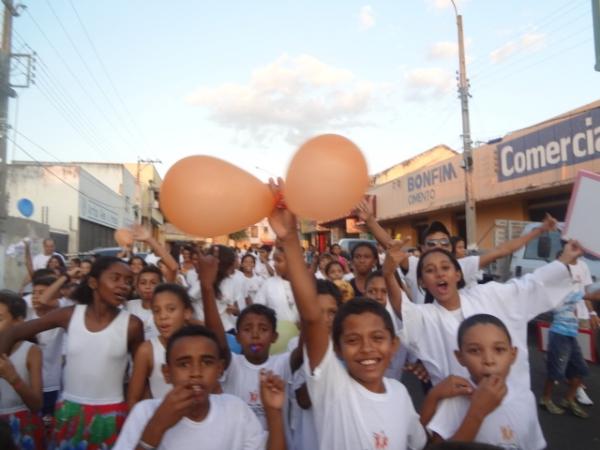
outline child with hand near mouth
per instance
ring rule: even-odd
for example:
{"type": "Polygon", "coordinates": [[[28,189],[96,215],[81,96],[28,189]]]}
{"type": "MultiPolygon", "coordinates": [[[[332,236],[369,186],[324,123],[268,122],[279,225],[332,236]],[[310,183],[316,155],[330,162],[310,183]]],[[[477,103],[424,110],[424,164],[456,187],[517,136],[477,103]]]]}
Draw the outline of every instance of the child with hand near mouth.
{"type": "Polygon", "coordinates": [[[494,316],[486,314],[476,314],[461,322],[458,332],[458,348],[455,355],[460,364],[468,370],[471,380],[452,375],[431,389],[424,403],[421,414],[421,420],[434,435],[433,441],[449,440],[465,442],[477,442],[490,444],[505,448],[515,448],[535,450],[545,448],[546,444],[539,425],[532,391],[526,391],[516,394],[507,388],[506,379],[516,358],[518,349],[513,346],[509,331],[501,320],[494,316]]]}
{"type": "Polygon", "coordinates": [[[223,372],[224,364],[216,335],[204,326],[190,325],[180,329],[169,338],[166,351],[166,364],[161,367],[166,380],[173,385],[173,389],[162,399],[145,400],[137,404],[127,419],[114,450],[138,450],[161,449],[185,450],[201,448],[206,450],[235,449],[256,449],[281,450],[285,448],[282,412],[285,397],[284,382],[270,372],[260,372],[260,392],[269,428],[268,437],[252,410],[240,399],[228,394],[212,394],[223,372]]]}

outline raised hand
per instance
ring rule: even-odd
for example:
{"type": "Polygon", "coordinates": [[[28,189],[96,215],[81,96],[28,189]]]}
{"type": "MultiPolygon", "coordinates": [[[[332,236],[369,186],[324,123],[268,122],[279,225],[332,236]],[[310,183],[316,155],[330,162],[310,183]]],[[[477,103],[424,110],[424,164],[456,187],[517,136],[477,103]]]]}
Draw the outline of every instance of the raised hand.
{"type": "Polygon", "coordinates": [[[580,245],[576,240],[569,240],[564,246],[561,256],[559,258],[560,261],[566,264],[575,264],[577,258],[583,254],[583,250],[580,245]]]}
{"type": "Polygon", "coordinates": [[[281,411],[285,402],[285,383],[282,378],[278,376],[271,371],[267,371],[263,369],[260,373],[260,391],[261,399],[264,409],[268,408],[274,410],[281,411]]]}
{"type": "Polygon", "coordinates": [[[555,218],[548,213],[546,213],[544,219],[542,223],[541,228],[544,232],[552,231],[556,230],[556,229],[558,222],[555,218]]]}
{"type": "Polygon", "coordinates": [[[410,363],[405,365],[404,370],[414,374],[420,381],[425,382],[430,382],[430,377],[428,372],[424,366],[420,361],[416,361],[416,362],[412,364],[410,363]]]}
{"type": "Polygon", "coordinates": [[[201,285],[207,287],[212,286],[216,280],[217,276],[219,261],[215,256],[209,255],[203,256],[205,255],[200,254],[197,260],[196,268],[201,285]]]}
{"type": "Polygon", "coordinates": [[[136,224],[131,227],[131,229],[134,240],[144,242],[146,242],[153,238],[152,237],[151,231],[145,227],[139,224],[136,224]]]}
{"type": "Polygon", "coordinates": [[[371,218],[374,217],[374,213],[372,208],[369,202],[368,202],[364,199],[362,199],[358,204],[356,207],[356,213],[358,217],[361,221],[367,221],[371,218]]]}
{"type": "Polygon", "coordinates": [[[274,196],[277,200],[277,203],[269,218],[269,223],[279,240],[284,241],[297,233],[297,226],[296,219],[293,213],[287,209],[284,203],[282,195],[284,184],[283,180],[279,178],[276,184],[273,179],[269,179],[269,185],[274,196]]]}
{"type": "Polygon", "coordinates": [[[396,270],[403,260],[407,258],[408,254],[401,249],[410,241],[410,236],[399,241],[397,240],[392,241],[391,245],[389,245],[386,254],[382,270],[384,274],[388,274],[392,273],[396,270]]]}

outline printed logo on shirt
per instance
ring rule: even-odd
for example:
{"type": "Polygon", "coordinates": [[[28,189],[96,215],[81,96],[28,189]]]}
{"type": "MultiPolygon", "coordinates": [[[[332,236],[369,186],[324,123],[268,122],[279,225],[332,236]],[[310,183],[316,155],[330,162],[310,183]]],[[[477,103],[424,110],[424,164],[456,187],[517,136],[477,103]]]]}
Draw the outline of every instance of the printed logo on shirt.
{"type": "Polygon", "coordinates": [[[250,403],[258,403],[259,401],[259,393],[257,392],[251,392],[249,393],[250,403]]]}
{"type": "Polygon", "coordinates": [[[387,436],[386,436],[384,431],[383,430],[379,433],[373,433],[374,439],[374,448],[378,450],[384,450],[388,448],[388,445],[389,441],[387,436]]]}
{"type": "Polygon", "coordinates": [[[500,427],[502,442],[497,445],[498,447],[506,450],[519,450],[518,446],[514,442],[514,432],[510,426],[502,426],[500,427]]]}

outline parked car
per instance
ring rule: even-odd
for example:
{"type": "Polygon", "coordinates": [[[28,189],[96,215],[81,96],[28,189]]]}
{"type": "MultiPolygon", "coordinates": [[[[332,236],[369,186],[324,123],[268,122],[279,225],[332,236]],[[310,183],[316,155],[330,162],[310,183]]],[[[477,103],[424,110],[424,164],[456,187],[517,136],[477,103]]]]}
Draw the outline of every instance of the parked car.
{"type": "MultiPolygon", "coordinates": [[[[513,253],[509,267],[509,273],[505,275],[507,278],[518,277],[531,272],[543,265],[556,259],[557,254],[562,247],[560,231],[553,231],[542,235],[532,240],[524,247],[513,253]]],[[[583,261],[587,263],[594,281],[600,281],[600,259],[592,255],[585,253],[582,257],[583,261]]],[[[539,223],[530,223],[524,227],[522,234],[527,234],[535,228],[541,225],[539,223]]]]}
{"type": "MultiPolygon", "coordinates": [[[[122,251],[122,247],[98,247],[81,255],[96,256],[94,257],[109,256],[116,256],[122,251]]],[[[148,254],[147,252],[139,252],[134,255],[142,257],[144,260],[148,254]]]]}

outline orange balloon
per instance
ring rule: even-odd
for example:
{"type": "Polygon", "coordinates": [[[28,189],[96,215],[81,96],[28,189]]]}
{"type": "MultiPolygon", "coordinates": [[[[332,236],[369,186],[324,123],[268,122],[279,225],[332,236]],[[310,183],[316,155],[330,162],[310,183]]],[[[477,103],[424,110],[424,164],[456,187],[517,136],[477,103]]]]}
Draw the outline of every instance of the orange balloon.
{"type": "Polygon", "coordinates": [[[292,159],[288,168],[284,192],[285,201],[289,209],[302,218],[324,221],[335,219],[347,215],[362,198],[369,185],[369,179],[367,165],[364,157],[359,148],[351,141],[341,136],[333,134],[327,134],[318,136],[309,140],[301,146],[292,159]]]}
{"type": "Polygon", "coordinates": [[[223,160],[209,156],[198,155],[184,158],[175,163],[166,174],[160,189],[160,206],[167,219],[182,231],[191,235],[206,237],[220,236],[241,230],[256,223],[270,214],[274,206],[274,198],[268,186],[249,173],[223,160]]]}
{"type": "Polygon", "coordinates": [[[133,244],[134,239],[133,238],[133,234],[131,230],[126,228],[119,228],[114,233],[114,238],[117,243],[120,247],[127,247],[133,244]]]}

